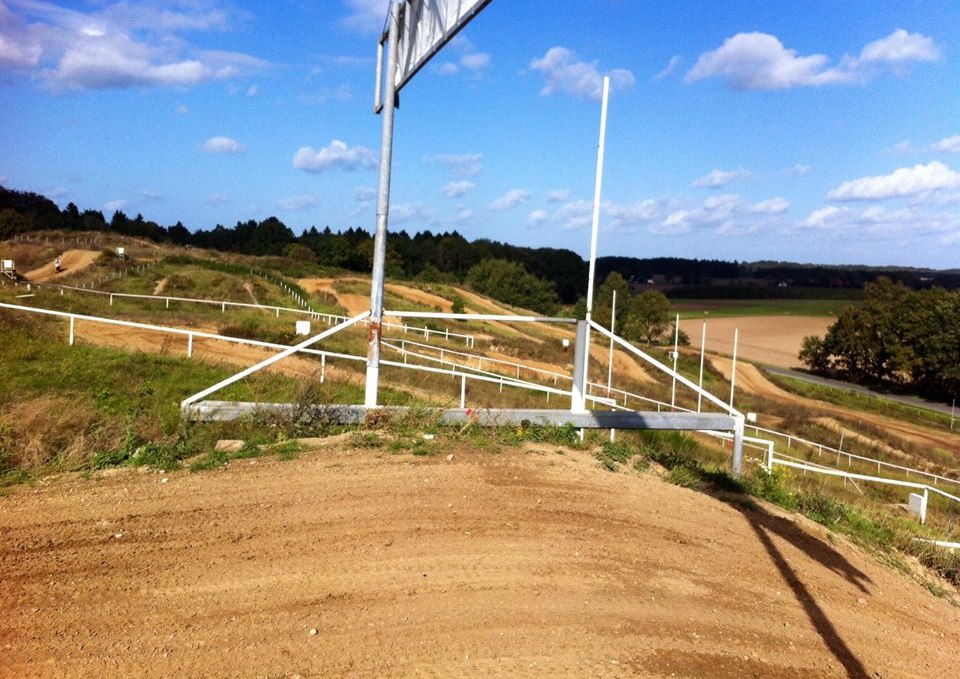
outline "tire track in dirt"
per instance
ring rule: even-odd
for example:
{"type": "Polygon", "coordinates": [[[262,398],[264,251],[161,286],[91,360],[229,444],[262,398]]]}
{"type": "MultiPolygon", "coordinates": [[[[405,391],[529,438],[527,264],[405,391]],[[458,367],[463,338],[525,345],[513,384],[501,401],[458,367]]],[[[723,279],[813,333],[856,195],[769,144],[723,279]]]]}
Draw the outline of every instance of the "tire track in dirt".
{"type": "Polygon", "coordinates": [[[838,538],[826,539],[824,529],[761,504],[752,511],[638,473],[607,473],[589,454],[504,450],[495,454],[452,446],[429,458],[352,448],[343,438],[289,463],[273,459],[239,460],[207,473],[114,471],[85,479],[75,474],[14,489],[0,500],[0,677],[344,676],[633,677],[892,677],[953,676],[960,660],[960,611],[838,538]]]}

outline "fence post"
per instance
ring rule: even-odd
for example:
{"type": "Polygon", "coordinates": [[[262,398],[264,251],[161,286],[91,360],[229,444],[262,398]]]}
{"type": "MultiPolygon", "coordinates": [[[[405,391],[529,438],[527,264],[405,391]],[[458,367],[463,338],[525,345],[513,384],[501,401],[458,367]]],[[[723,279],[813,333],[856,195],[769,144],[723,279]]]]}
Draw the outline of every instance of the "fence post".
{"type": "Polygon", "coordinates": [[[193,334],[191,333],[189,334],[188,335],[188,343],[187,354],[188,358],[192,357],[193,345],[193,334]]]}
{"type": "Polygon", "coordinates": [[[733,474],[736,479],[740,479],[742,475],[743,449],[745,422],[744,417],[736,417],[735,424],[733,447],[733,474]]]}
{"type": "Polygon", "coordinates": [[[321,372],[320,383],[323,384],[325,380],[326,353],[322,353],[321,356],[321,372]]]}
{"type": "Polygon", "coordinates": [[[74,331],[75,325],[75,317],[70,315],[69,343],[69,347],[74,345],[75,335],[74,331]]]}
{"type": "Polygon", "coordinates": [[[460,408],[463,409],[465,408],[466,380],[466,375],[462,375],[461,380],[460,404],[460,408]]]}

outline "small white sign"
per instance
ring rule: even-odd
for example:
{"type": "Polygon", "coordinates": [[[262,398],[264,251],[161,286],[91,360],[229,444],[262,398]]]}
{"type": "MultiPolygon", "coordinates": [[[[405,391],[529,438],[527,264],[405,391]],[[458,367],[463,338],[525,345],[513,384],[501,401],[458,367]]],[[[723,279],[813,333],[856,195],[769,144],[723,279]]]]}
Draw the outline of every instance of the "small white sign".
{"type": "Polygon", "coordinates": [[[910,513],[919,517],[921,524],[925,524],[925,518],[927,506],[927,498],[926,494],[909,493],[909,511],[910,513]]]}
{"type": "Polygon", "coordinates": [[[15,271],[14,260],[5,259],[0,262],[0,270],[5,271],[15,271]]]}
{"type": "Polygon", "coordinates": [[[304,320],[297,320],[296,323],[296,334],[299,335],[309,336],[311,331],[311,325],[310,321],[304,320]]]}

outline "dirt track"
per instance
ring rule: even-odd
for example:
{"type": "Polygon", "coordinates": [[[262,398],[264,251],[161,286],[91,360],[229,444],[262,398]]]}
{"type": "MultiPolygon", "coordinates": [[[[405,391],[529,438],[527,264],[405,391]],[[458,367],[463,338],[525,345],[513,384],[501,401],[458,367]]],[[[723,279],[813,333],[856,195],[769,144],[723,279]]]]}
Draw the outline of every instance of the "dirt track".
{"type": "Polygon", "coordinates": [[[60,256],[62,272],[58,274],[55,269],[53,260],[42,266],[25,273],[24,277],[29,281],[39,283],[44,282],[79,272],[94,262],[102,253],[101,251],[81,250],[67,250],[60,256]]]}
{"type": "Polygon", "coordinates": [[[122,472],[92,479],[71,476],[16,490],[0,502],[0,677],[372,677],[409,676],[718,677],[954,677],[960,658],[960,612],[910,580],[842,543],[825,540],[823,529],[781,517],[771,510],[748,511],[635,472],[610,474],[584,453],[528,452],[480,453],[449,449],[430,459],[354,450],[342,444],[291,462],[238,460],[225,470],[198,474],[122,472]]]}

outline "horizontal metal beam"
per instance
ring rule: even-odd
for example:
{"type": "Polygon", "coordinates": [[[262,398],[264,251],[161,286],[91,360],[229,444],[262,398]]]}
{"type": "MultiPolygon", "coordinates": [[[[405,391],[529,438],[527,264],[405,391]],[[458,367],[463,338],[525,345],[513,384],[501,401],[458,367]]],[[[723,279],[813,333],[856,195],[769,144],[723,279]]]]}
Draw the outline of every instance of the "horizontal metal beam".
{"type": "MultiPolygon", "coordinates": [[[[564,426],[568,424],[577,428],[598,429],[702,430],[723,431],[735,431],[736,419],[730,415],[711,413],[607,411],[590,411],[579,413],[558,409],[438,409],[440,421],[445,424],[474,424],[487,427],[523,425],[527,424],[564,426]]],[[[307,411],[317,418],[340,424],[358,424],[364,422],[369,412],[386,413],[400,416],[411,410],[405,407],[369,407],[358,405],[313,405],[219,401],[204,401],[189,405],[184,412],[189,419],[199,421],[227,421],[255,413],[270,413],[291,414],[307,411]]]]}

